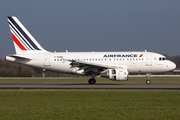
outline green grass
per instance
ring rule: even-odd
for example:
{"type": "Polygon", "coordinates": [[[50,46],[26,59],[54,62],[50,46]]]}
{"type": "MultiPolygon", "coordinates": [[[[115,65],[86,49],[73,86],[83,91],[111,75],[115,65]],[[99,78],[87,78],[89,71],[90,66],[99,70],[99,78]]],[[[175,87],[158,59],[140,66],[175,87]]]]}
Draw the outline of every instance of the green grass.
{"type": "MultiPolygon", "coordinates": [[[[48,84],[46,83],[53,84],[88,84],[88,81],[89,77],[79,78],[65,78],[67,77],[61,78],[2,78],[4,77],[0,78],[0,83],[31,83],[48,84]]],[[[116,81],[112,81],[106,78],[96,78],[96,84],[146,84],[146,78],[144,77],[130,77],[129,80],[125,81],[119,81],[121,82],[116,81]]],[[[151,84],[180,84],[180,77],[151,77],[150,80],[151,80],[151,84]]]]}
{"type": "MultiPolygon", "coordinates": [[[[159,119],[172,120],[180,120],[180,90],[107,90],[96,90],[92,89],[88,90],[31,90],[18,89],[20,90],[0,90],[0,120],[18,120],[20,119],[37,120],[35,119],[42,120],[46,119],[51,120],[60,120],[58,119],[67,120],[65,119],[74,120],[134,120],[155,120],[159,119]]],[[[87,84],[88,77],[83,78],[31,78],[0,78],[0,83],[34,83],[45,84],[49,83],[54,84],[87,84]]],[[[127,81],[115,82],[117,81],[110,81],[109,79],[97,78],[97,84],[145,84],[146,79],[141,77],[137,78],[131,78],[127,81]]],[[[152,84],[180,84],[180,77],[151,77],[152,84]]]]}
{"type": "Polygon", "coordinates": [[[118,119],[127,120],[146,120],[152,119],[156,120],[160,119],[167,120],[171,119],[174,120],[180,120],[180,91],[176,90],[0,90],[0,120],[13,120],[26,119],[41,120],[47,119],[57,120],[61,119],[64,120],[68,119],[71,120],[120,120],[118,119]]]}

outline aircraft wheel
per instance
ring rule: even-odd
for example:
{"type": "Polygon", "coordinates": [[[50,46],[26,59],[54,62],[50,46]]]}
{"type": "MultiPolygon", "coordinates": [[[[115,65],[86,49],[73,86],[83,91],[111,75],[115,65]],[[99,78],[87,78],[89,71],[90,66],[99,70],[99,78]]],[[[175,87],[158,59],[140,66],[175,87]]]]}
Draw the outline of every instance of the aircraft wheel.
{"type": "Polygon", "coordinates": [[[89,81],[89,84],[95,84],[96,82],[97,81],[93,78],[89,79],[88,83],[89,81]]]}
{"type": "Polygon", "coordinates": [[[146,83],[147,84],[149,85],[151,82],[150,80],[147,80],[146,83]]]}

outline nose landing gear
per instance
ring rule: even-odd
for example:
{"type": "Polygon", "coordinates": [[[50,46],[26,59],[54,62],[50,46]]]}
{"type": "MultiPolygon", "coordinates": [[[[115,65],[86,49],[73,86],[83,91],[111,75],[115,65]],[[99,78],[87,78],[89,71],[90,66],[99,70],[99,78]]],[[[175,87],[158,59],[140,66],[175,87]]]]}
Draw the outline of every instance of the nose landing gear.
{"type": "Polygon", "coordinates": [[[147,84],[149,85],[151,82],[150,80],[147,80],[146,83],[147,84]]]}
{"type": "Polygon", "coordinates": [[[147,85],[151,84],[151,81],[149,79],[149,74],[146,74],[146,80],[147,78],[146,83],[147,84],[149,84],[147,85]]]}

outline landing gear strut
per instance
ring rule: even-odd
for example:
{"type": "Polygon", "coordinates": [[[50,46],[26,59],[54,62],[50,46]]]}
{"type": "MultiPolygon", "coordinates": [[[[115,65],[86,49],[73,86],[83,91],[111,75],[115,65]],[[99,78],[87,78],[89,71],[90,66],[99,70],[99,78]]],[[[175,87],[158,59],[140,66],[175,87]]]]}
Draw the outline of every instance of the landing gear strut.
{"type": "Polygon", "coordinates": [[[95,84],[96,82],[97,81],[93,78],[90,78],[88,82],[90,83],[88,84],[95,84]]]}
{"type": "Polygon", "coordinates": [[[149,79],[149,74],[146,74],[146,80],[147,78],[146,83],[147,84],[149,85],[151,82],[149,79]]]}

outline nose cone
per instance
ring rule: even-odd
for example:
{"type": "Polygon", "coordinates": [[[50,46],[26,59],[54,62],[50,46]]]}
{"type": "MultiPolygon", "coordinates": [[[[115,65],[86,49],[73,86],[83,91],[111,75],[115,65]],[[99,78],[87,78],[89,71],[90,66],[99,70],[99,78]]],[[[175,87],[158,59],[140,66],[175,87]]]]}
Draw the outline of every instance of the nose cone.
{"type": "Polygon", "coordinates": [[[172,71],[173,70],[176,68],[176,64],[175,63],[170,61],[169,67],[172,71]]]}

